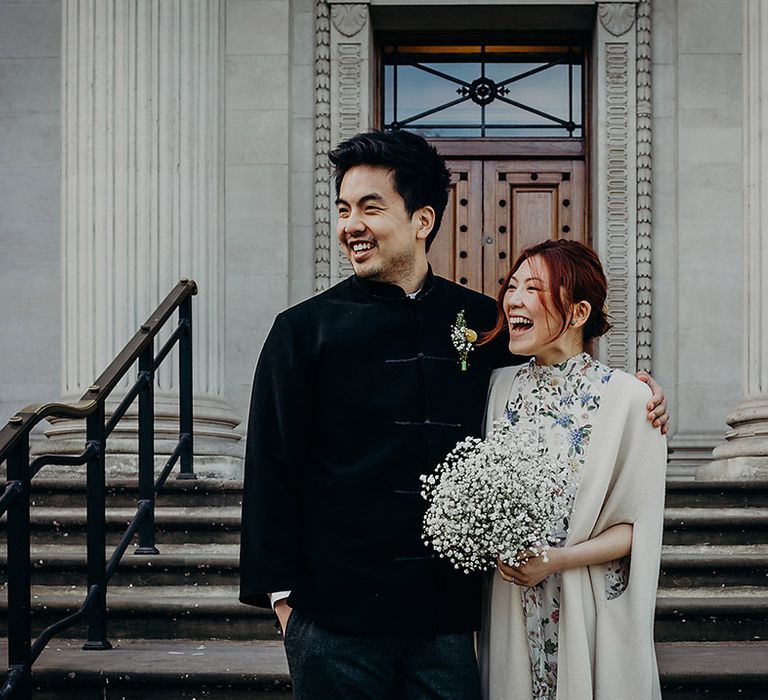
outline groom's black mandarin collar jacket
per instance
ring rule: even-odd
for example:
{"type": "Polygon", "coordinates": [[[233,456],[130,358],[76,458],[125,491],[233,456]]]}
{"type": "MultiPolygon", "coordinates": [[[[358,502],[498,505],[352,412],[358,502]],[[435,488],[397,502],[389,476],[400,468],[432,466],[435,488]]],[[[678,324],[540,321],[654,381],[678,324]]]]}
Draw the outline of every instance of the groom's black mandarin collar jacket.
{"type": "Polygon", "coordinates": [[[462,373],[451,339],[451,326],[463,308],[468,326],[480,332],[494,326],[496,309],[492,299],[430,274],[414,300],[398,287],[354,277],[278,315],[265,343],[256,370],[250,410],[245,465],[241,553],[241,601],[267,607],[267,592],[292,590],[289,602],[321,626],[345,632],[380,632],[413,630],[417,633],[467,631],[479,627],[480,577],[465,575],[431,553],[422,543],[421,532],[425,503],[420,494],[420,475],[430,473],[459,440],[480,432],[491,369],[510,360],[504,341],[475,349],[469,356],[469,370],[462,373]]]}

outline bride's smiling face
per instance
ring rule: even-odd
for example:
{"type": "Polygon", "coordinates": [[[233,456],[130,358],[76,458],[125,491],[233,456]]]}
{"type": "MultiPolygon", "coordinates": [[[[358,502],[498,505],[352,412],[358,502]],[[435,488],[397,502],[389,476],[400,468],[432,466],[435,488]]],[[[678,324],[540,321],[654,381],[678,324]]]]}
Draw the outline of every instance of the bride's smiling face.
{"type": "Polygon", "coordinates": [[[553,303],[550,276],[547,266],[538,255],[523,261],[510,279],[502,303],[509,330],[509,349],[514,355],[535,356],[541,364],[554,364],[582,351],[583,343],[581,327],[589,314],[589,305],[585,302],[579,302],[571,308],[569,319],[564,319],[553,303]]]}
{"type": "Polygon", "coordinates": [[[503,301],[503,307],[507,320],[510,339],[509,348],[512,353],[520,355],[533,355],[556,338],[562,326],[562,321],[554,310],[548,310],[547,298],[550,294],[549,272],[541,259],[535,255],[533,259],[525,259],[510,279],[503,301]]]}

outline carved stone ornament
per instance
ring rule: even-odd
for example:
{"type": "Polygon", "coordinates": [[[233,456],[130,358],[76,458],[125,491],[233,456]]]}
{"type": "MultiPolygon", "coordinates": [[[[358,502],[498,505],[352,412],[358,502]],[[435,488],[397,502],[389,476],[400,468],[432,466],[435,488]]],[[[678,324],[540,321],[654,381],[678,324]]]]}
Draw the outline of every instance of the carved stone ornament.
{"type": "Polygon", "coordinates": [[[351,37],[358,33],[366,24],[368,16],[368,7],[364,4],[335,4],[331,6],[331,18],[334,26],[343,36],[351,37]]]}
{"type": "Polygon", "coordinates": [[[641,0],[637,8],[636,41],[636,142],[637,214],[636,263],[637,270],[636,325],[637,369],[650,372],[652,368],[652,292],[653,284],[652,261],[652,142],[651,67],[651,0],[641,0]]]}
{"type": "Polygon", "coordinates": [[[615,36],[620,36],[629,31],[634,24],[636,9],[634,4],[614,2],[615,3],[600,3],[598,6],[598,12],[600,21],[604,28],[610,33],[615,36]]]}
{"type": "Polygon", "coordinates": [[[630,200],[630,179],[634,163],[630,163],[630,105],[629,101],[630,79],[629,45],[625,42],[610,42],[605,45],[605,72],[602,79],[605,87],[606,138],[604,145],[604,162],[606,177],[606,238],[604,264],[606,273],[610,283],[607,302],[614,315],[612,332],[606,336],[606,352],[607,364],[630,371],[634,370],[634,359],[630,353],[631,325],[634,325],[634,312],[627,262],[630,258],[630,236],[634,234],[629,224],[630,200]]]}
{"type": "Polygon", "coordinates": [[[315,174],[314,180],[315,238],[315,291],[323,291],[331,286],[331,254],[330,173],[328,154],[331,144],[330,75],[330,35],[329,4],[321,0],[315,4],[315,154],[314,164],[315,174]]]}

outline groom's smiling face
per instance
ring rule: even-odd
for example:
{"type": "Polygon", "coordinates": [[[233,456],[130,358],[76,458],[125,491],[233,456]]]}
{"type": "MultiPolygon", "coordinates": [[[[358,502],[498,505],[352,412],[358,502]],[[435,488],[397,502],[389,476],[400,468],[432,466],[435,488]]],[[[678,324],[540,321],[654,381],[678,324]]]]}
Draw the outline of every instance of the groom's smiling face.
{"type": "Polygon", "coordinates": [[[399,285],[413,273],[427,234],[419,220],[418,211],[411,215],[407,211],[404,200],[394,187],[392,171],[382,167],[359,165],[349,169],[342,180],[337,201],[337,236],[341,246],[358,276],[381,282],[399,285]]]}

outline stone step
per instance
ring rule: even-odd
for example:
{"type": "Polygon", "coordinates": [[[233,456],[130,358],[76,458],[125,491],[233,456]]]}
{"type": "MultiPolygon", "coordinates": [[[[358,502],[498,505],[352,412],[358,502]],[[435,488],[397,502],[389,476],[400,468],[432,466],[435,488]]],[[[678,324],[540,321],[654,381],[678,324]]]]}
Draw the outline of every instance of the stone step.
{"type": "Polygon", "coordinates": [[[697,544],[768,544],[768,508],[754,507],[742,508],[666,508],[664,519],[664,543],[670,545],[697,544]]]}
{"type": "MultiPolygon", "coordinates": [[[[238,586],[198,586],[192,584],[148,587],[115,586],[109,588],[107,599],[108,616],[107,625],[109,639],[230,639],[234,640],[275,639],[274,615],[271,610],[257,608],[238,603],[238,586]]],[[[65,589],[59,586],[32,586],[33,634],[76,611],[85,599],[86,586],[82,584],[74,584],[65,589]]],[[[0,619],[5,620],[7,616],[7,601],[4,588],[0,600],[0,619]]],[[[68,634],[85,637],[85,623],[71,629],[68,634]]]]}
{"type": "MultiPolygon", "coordinates": [[[[180,480],[172,476],[166,482],[161,492],[157,497],[157,505],[179,507],[214,507],[223,506],[240,507],[242,498],[242,481],[207,478],[200,478],[192,480],[180,480]]],[[[54,478],[38,476],[32,482],[31,499],[34,505],[44,507],[71,507],[79,503],[85,506],[86,496],[86,483],[84,479],[68,478],[54,478]]],[[[110,479],[107,483],[107,502],[110,507],[135,507],[138,499],[138,490],[137,479],[110,479]]]]}
{"type": "Polygon", "coordinates": [[[765,586],[768,592],[768,544],[754,545],[693,545],[663,546],[662,553],[660,585],[665,588],[680,587],[765,586]]]}
{"type": "MultiPolygon", "coordinates": [[[[668,507],[768,507],[768,481],[762,480],[708,482],[670,476],[667,480],[666,501],[668,507]]],[[[181,480],[170,477],[157,499],[166,505],[181,506],[202,504],[211,506],[218,505],[238,506],[241,502],[242,481],[199,477],[194,480],[181,480]]],[[[85,480],[69,477],[51,477],[39,476],[34,479],[32,487],[32,500],[39,506],[67,506],[72,504],[72,498],[85,497],[86,489],[85,480]]],[[[107,491],[110,504],[116,506],[133,506],[137,499],[138,488],[136,479],[117,478],[108,480],[107,491]]]]}
{"type": "MultiPolygon", "coordinates": [[[[194,697],[214,700],[233,700],[260,699],[287,700],[291,697],[289,676],[281,642],[275,641],[247,642],[184,640],[175,641],[147,640],[116,641],[113,650],[83,652],[80,640],[54,640],[42,654],[34,669],[35,700],[118,700],[189,700],[194,697]]],[[[660,643],[656,644],[664,700],[687,700],[691,698],[764,700],[768,695],[768,643],[660,643]]],[[[3,659],[6,653],[5,645],[0,645],[0,654],[3,659]]]]}
{"type": "MultiPolygon", "coordinates": [[[[275,639],[274,620],[271,611],[240,604],[237,599],[238,586],[198,585],[193,583],[185,585],[157,586],[115,586],[108,589],[108,628],[110,638],[154,638],[177,639],[188,638],[275,639]]],[[[768,635],[768,590],[760,587],[728,587],[724,588],[659,588],[656,610],[656,638],[660,641],[750,641],[765,640],[768,635]]],[[[75,611],[85,597],[85,582],[75,583],[65,589],[59,586],[33,586],[33,628],[37,631],[75,611]]],[[[4,591],[0,604],[0,618],[4,619],[7,612],[4,591]]],[[[83,625],[76,631],[84,635],[83,625]]]]}
{"type": "Polygon", "coordinates": [[[721,481],[715,482],[693,480],[676,477],[668,477],[666,489],[666,505],[671,508],[692,507],[716,507],[725,508],[758,507],[768,507],[768,480],[721,481]]]}
{"type": "Polygon", "coordinates": [[[729,641],[762,641],[768,639],[768,590],[764,587],[739,586],[735,587],[712,588],[698,587],[660,588],[657,596],[655,634],[657,641],[671,642],[686,641],[714,642],[729,641]]]}
{"type": "MultiPolygon", "coordinates": [[[[204,544],[215,542],[225,544],[239,542],[241,509],[234,506],[224,506],[212,508],[198,507],[161,507],[156,508],[157,541],[161,544],[199,543],[204,544]]],[[[31,509],[31,540],[33,544],[59,543],[80,544],[86,542],[86,509],[81,507],[36,507],[31,509]]],[[[135,507],[108,508],[106,517],[108,544],[116,544],[119,540],[136,511],[135,507]]],[[[5,532],[5,517],[0,523],[0,533],[5,532]]]]}
{"type": "MultiPolygon", "coordinates": [[[[119,586],[141,586],[182,584],[209,585],[236,584],[239,572],[239,548],[237,544],[160,544],[158,555],[137,555],[128,550],[109,585],[119,586]]],[[[660,586],[667,588],[678,586],[696,587],[749,586],[768,586],[768,545],[664,545],[662,553],[660,586]]],[[[85,580],[86,564],[85,545],[38,544],[32,549],[33,582],[45,585],[63,585],[85,580]]],[[[0,578],[5,578],[7,558],[3,546],[0,550],[0,578]]],[[[106,555],[111,556],[112,548],[107,548],[106,555]]]]}
{"type": "MultiPolygon", "coordinates": [[[[684,544],[768,544],[768,508],[668,508],[665,513],[664,543],[669,545],[684,544]]],[[[238,543],[241,512],[239,506],[203,507],[179,507],[159,505],[156,509],[157,531],[165,536],[157,538],[159,542],[175,543],[192,542],[207,543],[211,542],[238,543]]],[[[40,506],[31,509],[32,539],[33,543],[60,542],[80,543],[85,541],[86,512],[84,507],[57,507],[40,506]]],[[[110,507],[107,511],[108,542],[116,542],[135,513],[135,507],[110,507]]],[[[0,522],[0,532],[5,531],[5,517],[0,522]]]]}
{"type": "MultiPolygon", "coordinates": [[[[237,585],[239,573],[239,548],[237,544],[160,544],[158,555],[136,555],[129,549],[124,556],[110,582],[110,586],[191,585],[237,585]]],[[[31,560],[33,569],[32,578],[34,583],[48,586],[59,585],[65,586],[86,581],[86,554],[85,545],[50,545],[37,545],[32,549],[31,560]]],[[[0,580],[7,580],[7,557],[4,547],[0,553],[0,580]]],[[[107,559],[111,556],[113,548],[106,548],[107,559]]]]}
{"type": "Polygon", "coordinates": [[[63,640],[50,643],[39,659],[34,670],[35,700],[182,700],[201,699],[212,700],[289,700],[292,696],[286,660],[281,641],[231,641],[187,640],[171,641],[151,640],[113,641],[114,649],[106,651],[81,651],[82,640],[63,640]]]}
{"type": "Polygon", "coordinates": [[[750,700],[765,700],[768,696],[768,642],[662,642],[656,644],[657,656],[662,684],[663,700],[732,700],[736,698],[750,700]]]}
{"type": "MultiPolygon", "coordinates": [[[[708,482],[670,476],[667,480],[666,497],[667,506],[675,508],[686,507],[768,507],[768,481],[738,481],[708,482]]],[[[193,480],[180,480],[172,477],[166,482],[157,502],[171,506],[186,506],[193,505],[216,506],[220,505],[237,506],[241,505],[242,481],[210,478],[200,478],[193,480]]],[[[73,498],[85,498],[86,488],[85,480],[69,477],[58,478],[39,476],[34,479],[32,487],[32,501],[41,506],[71,506],[73,498]]],[[[116,506],[134,506],[138,496],[137,479],[109,479],[107,486],[109,504],[116,506]]]]}

